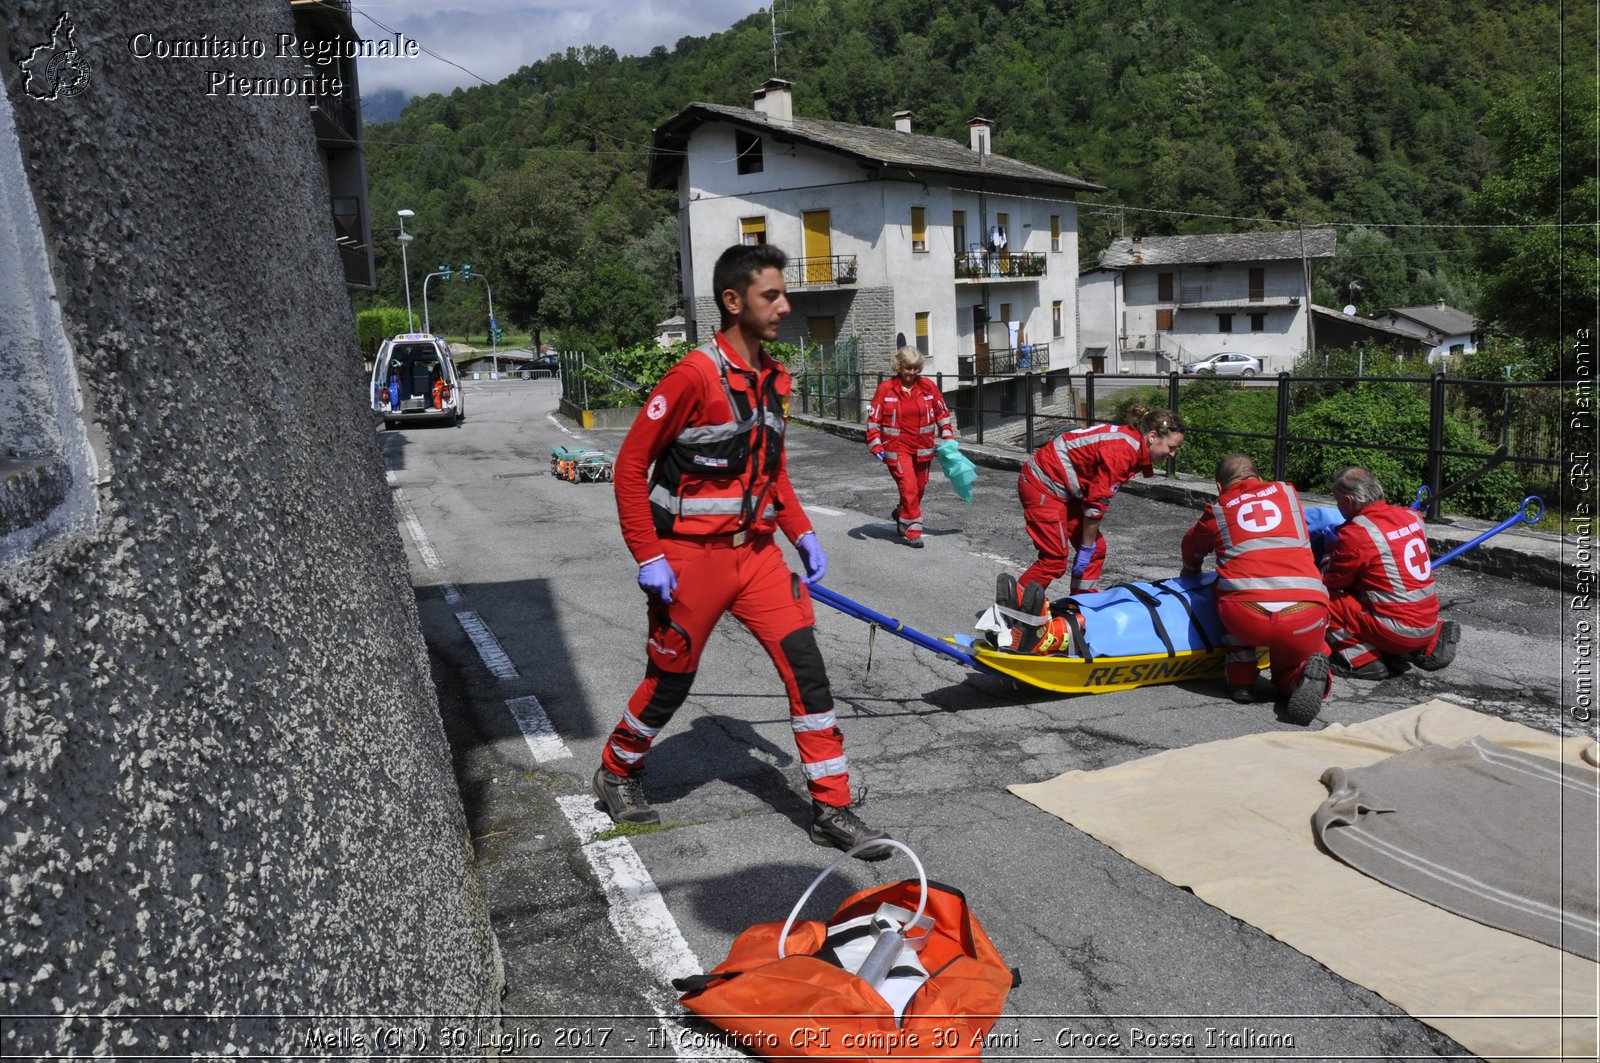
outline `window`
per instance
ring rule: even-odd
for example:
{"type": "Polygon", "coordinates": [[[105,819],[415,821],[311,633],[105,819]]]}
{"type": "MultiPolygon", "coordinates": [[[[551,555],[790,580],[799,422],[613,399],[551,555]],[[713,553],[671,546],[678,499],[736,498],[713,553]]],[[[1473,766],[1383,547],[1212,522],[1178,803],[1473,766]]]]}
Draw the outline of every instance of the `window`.
{"type": "Polygon", "coordinates": [[[767,241],[765,216],[740,219],[740,235],[741,243],[748,246],[764,245],[767,241]]]}
{"type": "Polygon", "coordinates": [[[761,137],[742,130],[735,130],[736,165],[737,173],[742,175],[762,172],[764,168],[761,137]]]}
{"type": "Polygon", "coordinates": [[[1171,272],[1158,273],[1157,279],[1158,283],[1158,291],[1157,300],[1163,302],[1169,302],[1173,301],[1174,276],[1171,272]]]}
{"type": "Polygon", "coordinates": [[[1171,331],[1173,327],[1173,311],[1170,309],[1158,309],[1156,313],[1156,326],[1159,331],[1171,331]]]}
{"type": "Polygon", "coordinates": [[[916,253],[927,253],[926,208],[917,206],[911,208],[911,231],[912,251],[916,253]]]}
{"type": "Polygon", "coordinates": [[[809,339],[814,343],[822,345],[832,345],[836,340],[837,333],[835,317],[830,316],[815,316],[807,318],[807,331],[809,339]]]}
{"type": "Polygon", "coordinates": [[[926,359],[930,353],[930,312],[917,312],[915,316],[915,347],[926,359]]]}
{"type": "Polygon", "coordinates": [[[953,211],[951,216],[952,232],[952,241],[955,251],[959,254],[967,250],[966,241],[966,216],[964,211],[953,211]]]}
{"type": "Polygon", "coordinates": [[[1249,269],[1248,274],[1249,301],[1262,301],[1264,297],[1264,268],[1258,267],[1249,269]]]}
{"type": "Polygon", "coordinates": [[[1060,251],[1061,221],[1059,215],[1050,215],[1050,232],[1051,234],[1050,251],[1060,251]]]}
{"type": "Polygon", "coordinates": [[[1059,338],[1063,336],[1063,305],[1061,301],[1057,300],[1052,302],[1052,333],[1054,338],[1059,338]]]}
{"type": "Polygon", "coordinates": [[[1002,322],[1010,322],[1012,319],[1012,305],[1009,303],[1001,303],[999,307],[999,320],[1002,322]]]}
{"type": "Polygon", "coordinates": [[[1217,315],[1218,321],[1218,331],[1221,333],[1231,333],[1233,330],[1233,313],[1220,313],[1217,315]]]}
{"type": "Polygon", "coordinates": [[[1263,312],[1254,312],[1249,315],[1251,331],[1256,332],[1265,331],[1265,324],[1266,314],[1263,312]]]}

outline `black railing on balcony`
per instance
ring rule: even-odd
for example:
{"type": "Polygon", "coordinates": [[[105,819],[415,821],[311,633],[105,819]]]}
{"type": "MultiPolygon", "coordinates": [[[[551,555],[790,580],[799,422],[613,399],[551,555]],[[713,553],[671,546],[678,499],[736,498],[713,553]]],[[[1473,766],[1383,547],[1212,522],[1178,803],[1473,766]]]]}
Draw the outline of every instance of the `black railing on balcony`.
{"type": "Polygon", "coordinates": [[[972,250],[955,255],[955,275],[958,280],[1008,280],[1037,278],[1046,275],[1047,255],[1043,253],[972,250]]]}
{"type": "Polygon", "coordinates": [[[969,380],[981,375],[1004,374],[1033,371],[1042,371],[1050,368],[1050,349],[1048,344],[1026,345],[1017,348],[995,349],[979,354],[958,356],[958,379],[969,380]]]}
{"type": "Polygon", "coordinates": [[[830,255],[805,257],[790,260],[784,271],[785,284],[790,288],[815,287],[828,285],[853,284],[857,279],[857,258],[853,255],[830,255]]]}

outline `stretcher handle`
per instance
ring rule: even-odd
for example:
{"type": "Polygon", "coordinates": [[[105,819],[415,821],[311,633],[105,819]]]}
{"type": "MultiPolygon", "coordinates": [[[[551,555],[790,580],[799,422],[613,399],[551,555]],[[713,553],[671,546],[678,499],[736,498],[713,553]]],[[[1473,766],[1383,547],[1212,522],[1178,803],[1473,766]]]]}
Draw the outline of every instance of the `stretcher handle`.
{"type": "Polygon", "coordinates": [[[1466,543],[1455,548],[1431,563],[1436,568],[1447,563],[1490,538],[1520,522],[1532,525],[1540,520],[1544,511],[1544,504],[1541,496],[1527,496],[1515,514],[1466,543]]]}
{"type": "Polygon", "coordinates": [[[813,598],[857,619],[879,626],[905,640],[974,668],[987,670],[976,658],[952,645],[909,627],[900,621],[877,612],[820,584],[813,584],[808,587],[813,598]]]}
{"type": "Polygon", "coordinates": [[[835,859],[816,876],[797,901],[784,924],[778,940],[777,951],[779,960],[785,957],[784,944],[790,931],[804,904],[826,877],[847,860],[866,849],[881,846],[890,846],[901,850],[911,859],[918,873],[921,892],[919,903],[911,921],[906,924],[908,928],[914,926],[925,910],[928,891],[927,877],[923,866],[916,854],[906,845],[889,837],[881,840],[862,842],[851,848],[835,859]]]}

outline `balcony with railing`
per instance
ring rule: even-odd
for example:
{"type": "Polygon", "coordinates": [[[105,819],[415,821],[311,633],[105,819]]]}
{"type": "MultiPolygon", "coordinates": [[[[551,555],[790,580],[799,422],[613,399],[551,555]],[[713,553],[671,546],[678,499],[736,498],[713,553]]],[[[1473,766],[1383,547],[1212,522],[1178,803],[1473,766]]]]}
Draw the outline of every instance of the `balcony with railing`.
{"type": "Polygon", "coordinates": [[[984,352],[957,357],[958,380],[972,380],[979,376],[1004,375],[1048,370],[1050,366],[1050,344],[1025,344],[1015,348],[992,348],[984,352]]]}
{"type": "Polygon", "coordinates": [[[1176,307],[1180,309],[1206,310],[1245,309],[1292,306],[1299,305],[1304,299],[1305,289],[1303,284],[1292,283],[1270,286],[1253,286],[1234,283],[1179,286],[1176,307]]]}
{"type": "Polygon", "coordinates": [[[818,288],[854,284],[857,279],[858,265],[856,255],[829,255],[804,257],[790,260],[783,272],[786,286],[789,290],[818,288]]]}
{"type": "Polygon", "coordinates": [[[955,255],[955,275],[957,282],[988,283],[1037,279],[1046,275],[1048,257],[1045,253],[1023,252],[987,251],[975,249],[955,255]]]}

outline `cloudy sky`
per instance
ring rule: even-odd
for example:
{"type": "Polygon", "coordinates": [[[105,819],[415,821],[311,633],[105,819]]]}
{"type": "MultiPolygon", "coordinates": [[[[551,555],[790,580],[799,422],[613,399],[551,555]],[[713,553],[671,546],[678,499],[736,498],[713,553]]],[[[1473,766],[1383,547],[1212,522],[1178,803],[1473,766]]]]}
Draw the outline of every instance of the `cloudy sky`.
{"type": "Polygon", "coordinates": [[[768,6],[755,0],[477,0],[469,5],[429,0],[355,0],[355,28],[364,38],[378,39],[395,30],[443,59],[424,54],[416,59],[366,59],[360,63],[360,86],[364,96],[392,88],[419,95],[481,84],[479,78],[494,83],[527,64],[571,47],[587,44],[611,46],[619,55],[644,55],[658,44],[671,48],[682,36],[706,36],[726,29],[741,18],[768,6]]]}

